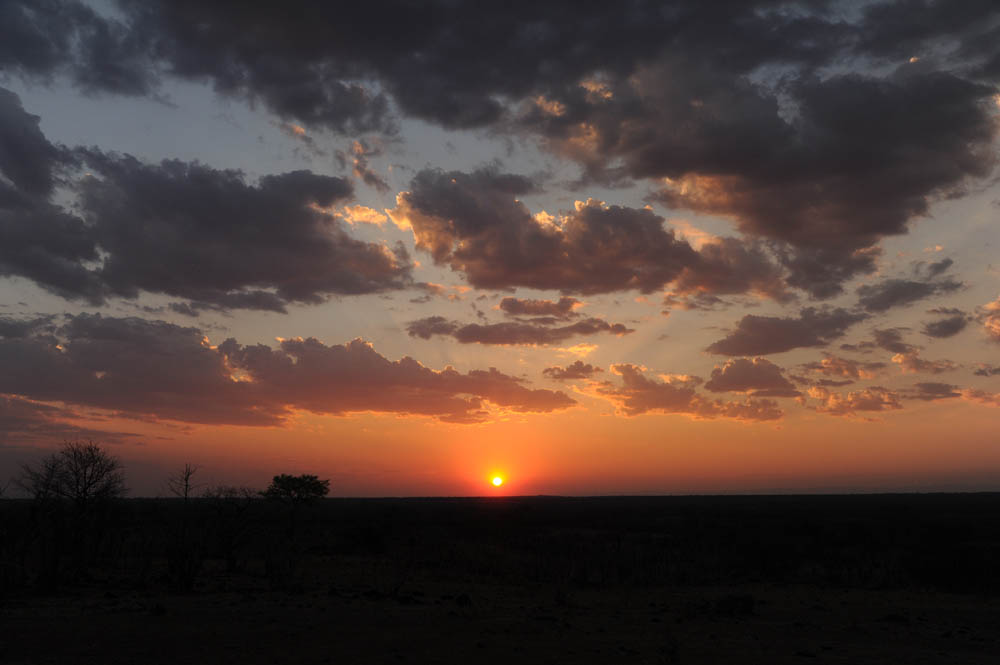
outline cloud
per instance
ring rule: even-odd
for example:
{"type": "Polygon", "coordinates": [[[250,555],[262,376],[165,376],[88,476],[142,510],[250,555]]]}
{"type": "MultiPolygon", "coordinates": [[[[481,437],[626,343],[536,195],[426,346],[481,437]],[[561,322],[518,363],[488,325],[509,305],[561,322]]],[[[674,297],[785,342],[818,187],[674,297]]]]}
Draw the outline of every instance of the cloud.
{"type": "Polygon", "coordinates": [[[877,329],[873,331],[873,342],[862,343],[861,347],[870,346],[874,346],[878,348],[898,354],[916,354],[917,348],[903,341],[902,329],[896,328],[889,329],[877,329]]]}
{"type": "Polygon", "coordinates": [[[859,412],[878,412],[902,409],[899,393],[884,387],[876,386],[846,393],[838,393],[819,386],[815,386],[809,389],[809,396],[821,402],[815,408],[818,412],[836,416],[852,416],[859,412]]]}
{"type": "Polygon", "coordinates": [[[424,415],[451,422],[480,422],[489,418],[492,409],[522,413],[542,413],[566,408],[576,403],[562,392],[528,388],[524,381],[492,369],[462,372],[449,368],[435,371],[406,356],[393,362],[375,351],[371,345],[359,339],[342,345],[326,345],[314,339],[282,340],[277,349],[262,345],[243,346],[232,338],[214,347],[199,329],[158,321],[85,315],[69,316],[53,335],[41,325],[27,334],[0,338],[0,393],[40,402],[54,402],[98,408],[134,417],[197,423],[255,426],[281,426],[299,410],[338,415],[366,412],[424,415]]]}
{"type": "Polygon", "coordinates": [[[914,350],[908,352],[898,353],[892,357],[892,362],[900,365],[902,373],[922,373],[939,374],[957,369],[958,365],[948,360],[937,360],[931,361],[920,358],[918,351],[914,350]]]}
{"type": "Polygon", "coordinates": [[[23,78],[47,81],[59,74],[67,74],[84,92],[92,94],[101,92],[128,95],[153,95],[158,82],[157,72],[149,63],[149,42],[130,25],[96,14],[88,5],[72,0],[51,0],[43,3],[12,0],[0,6],[0,67],[23,78]]]}
{"type": "Polygon", "coordinates": [[[464,274],[469,283],[480,288],[524,287],[557,290],[566,293],[595,294],[634,289],[647,294],[676,281],[678,291],[686,294],[715,293],[753,293],[783,301],[789,297],[782,280],[782,270],[761,246],[728,238],[715,238],[697,250],[665,227],[665,220],[647,208],[610,206],[596,200],[578,201],[573,209],[555,216],[544,213],[533,215],[518,197],[538,190],[534,182],[524,177],[486,169],[471,173],[424,170],[415,176],[408,191],[398,194],[396,208],[388,212],[399,227],[412,229],[417,247],[430,253],[435,263],[464,274]]]}
{"type": "Polygon", "coordinates": [[[586,336],[602,333],[608,333],[618,336],[629,334],[635,331],[619,323],[612,324],[597,318],[589,318],[580,320],[566,326],[552,326],[547,323],[505,322],[490,324],[464,324],[437,316],[433,316],[411,322],[406,326],[410,336],[428,339],[435,335],[452,337],[461,343],[471,343],[505,345],[548,345],[560,343],[574,336],[586,336]]]}
{"type": "MultiPolygon", "coordinates": [[[[68,158],[65,149],[50,143],[39,128],[40,118],[25,111],[18,95],[6,89],[0,88],[0,171],[12,184],[14,189],[19,190],[27,196],[45,198],[51,194],[56,182],[56,171],[64,166],[68,158]]],[[[12,198],[12,192],[7,188],[2,199],[12,198]]]]}
{"type": "MultiPolygon", "coordinates": [[[[291,303],[323,303],[329,296],[374,293],[408,287],[412,280],[409,256],[401,243],[392,248],[352,238],[338,218],[345,217],[333,207],[354,196],[349,181],[303,170],[261,177],[257,183],[248,183],[243,173],[174,160],[149,165],[133,157],[80,148],[71,150],[51,144],[38,129],[38,118],[25,112],[16,94],[0,90],[0,276],[21,276],[62,297],[101,304],[111,297],[135,298],[143,291],[188,299],[191,312],[207,309],[262,309],[282,312],[291,303]],[[54,203],[56,183],[64,185],[66,195],[75,196],[66,207],[54,203]],[[74,179],[82,165],[89,173],[74,179]]],[[[377,221],[357,206],[343,209],[354,219],[377,221]]]]}
{"type": "Polygon", "coordinates": [[[350,224],[364,223],[378,226],[382,226],[388,221],[388,217],[374,209],[363,205],[343,206],[342,212],[335,214],[350,224]]]}
{"type": "Polygon", "coordinates": [[[992,407],[1000,407],[1000,392],[996,393],[992,393],[977,389],[966,389],[961,391],[961,395],[965,400],[992,407]]]}
{"type": "Polygon", "coordinates": [[[59,295],[84,298],[92,302],[101,301],[103,288],[99,281],[84,265],[99,259],[98,248],[90,230],[81,219],[49,201],[65,171],[73,165],[74,159],[66,149],[49,142],[39,129],[39,118],[24,111],[19,96],[0,87],[0,276],[22,276],[59,295]]]}
{"type": "Polygon", "coordinates": [[[955,262],[949,258],[945,258],[939,261],[931,263],[925,266],[921,263],[919,267],[921,270],[925,271],[928,278],[932,279],[942,274],[950,268],[955,262]]]}
{"type": "Polygon", "coordinates": [[[342,415],[357,412],[378,412],[434,416],[446,422],[479,422],[488,418],[487,403],[505,410],[521,413],[545,413],[570,407],[576,403],[562,392],[527,388],[522,380],[502,373],[494,368],[461,373],[449,367],[437,372],[406,356],[394,362],[377,353],[371,345],[361,340],[355,340],[344,345],[327,346],[315,339],[282,340],[278,351],[262,345],[243,346],[229,339],[218,348],[233,368],[246,371],[253,381],[267,387],[269,392],[297,408],[319,413],[342,415]]]}
{"type": "Polygon", "coordinates": [[[318,146],[314,138],[310,136],[304,127],[290,122],[279,122],[274,123],[281,131],[285,135],[302,144],[302,147],[306,150],[308,154],[316,156],[326,156],[327,153],[318,146]]]}
{"type": "Polygon", "coordinates": [[[283,311],[290,303],[319,303],[336,294],[365,294],[403,288],[411,284],[411,266],[405,247],[356,240],[348,234],[332,207],[354,195],[349,181],[304,171],[265,176],[250,184],[241,172],[174,160],[149,165],[127,155],[106,154],[95,149],[66,149],[50,144],[38,129],[38,118],[25,113],[16,95],[0,89],[0,258],[0,276],[22,276],[63,297],[101,304],[111,296],[134,298],[144,291],[188,299],[188,310],[245,308],[283,311]],[[76,197],[66,209],[52,202],[57,181],[76,197]],[[68,175],[84,164],[90,172],[74,181],[68,175]]]}
{"type": "Polygon", "coordinates": [[[715,89],[702,106],[680,114],[684,121],[693,116],[694,129],[682,134],[668,131],[680,118],[667,117],[670,107],[654,91],[654,81],[668,81],[679,70],[676,66],[651,78],[648,94],[650,111],[632,127],[647,134],[646,143],[617,141],[606,154],[624,159],[632,173],[668,179],[657,196],[668,207],[730,217],[744,233],[773,239],[789,247],[790,265],[800,257],[823,252],[822,273],[799,272],[799,280],[789,280],[820,298],[837,294],[843,280],[872,270],[866,252],[883,237],[905,233],[911,220],[927,214],[932,201],[959,193],[967,179],[987,177],[996,162],[990,147],[997,129],[984,102],[995,93],[992,88],[943,72],[897,72],[884,78],[855,72],[822,77],[804,76],[781,88],[794,107],[795,119],[783,120],[778,100],[758,88],[739,84],[733,75],[730,99],[715,89]],[[716,152],[725,141],[731,149],[716,152]]]}
{"type": "Polygon", "coordinates": [[[708,346],[706,350],[712,353],[734,356],[764,355],[782,352],[797,348],[824,346],[831,341],[844,335],[849,327],[865,319],[866,314],[851,312],[842,308],[832,309],[803,308],[797,318],[745,315],[730,334],[708,346]]]}
{"type": "MultiPolygon", "coordinates": [[[[616,7],[559,2],[503,7],[460,6],[441,0],[417,7],[402,0],[344,6],[240,4],[237,12],[231,5],[181,0],[124,3],[112,18],[73,0],[52,0],[44,4],[8,0],[0,24],[0,66],[17,76],[46,80],[65,75],[88,92],[158,95],[160,80],[206,81],[219,94],[260,104],[285,122],[355,136],[396,132],[399,114],[447,128],[479,128],[536,139],[545,149],[579,164],[582,183],[619,185],[646,178],[664,206],[728,217],[745,236],[774,245],[790,285],[820,299],[837,295],[848,278],[872,272],[881,238],[903,233],[939,199],[961,197],[974,180],[987,177],[995,167],[995,83],[1000,80],[1000,53],[992,31],[998,11],[989,3],[962,8],[894,0],[845,13],[820,3],[747,2],[708,7],[701,3],[634,2],[626,13],[616,7]],[[925,55],[911,63],[897,42],[925,55]],[[380,25],[379,39],[370,39],[371,25],[380,25]]],[[[652,246],[644,264],[655,274],[625,270],[622,279],[636,278],[636,288],[654,290],[671,280],[680,249],[655,258],[669,244],[652,246]]],[[[470,258],[468,267],[457,257],[442,258],[476,282],[503,281],[470,258]]],[[[522,282],[570,291],[562,280],[527,273],[522,282]]],[[[751,290],[780,295],[779,283],[763,277],[751,290]]],[[[380,189],[379,175],[359,164],[358,177],[380,189]]],[[[624,287],[594,284],[590,279],[579,291],[595,293],[624,287]]],[[[712,272],[712,281],[739,285],[712,272]]]]}
{"type": "Polygon", "coordinates": [[[1000,376],[1000,367],[988,364],[980,364],[974,372],[975,375],[987,377],[994,376],[1000,376]]]}
{"type": "Polygon", "coordinates": [[[969,317],[963,313],[959,313],[936,321],[926,322],[923,327],[923,333],[927,336],[937,338],[949,338],[959,333],[966,328],[969,321],[969,317]]]}
{"type": "Polygon", "coordinates": [[[596,388],[597,393],[614,403],[627,417],[650,413],[684,414],[699,419],[727,418],[746,421],[763,421],[779,419],[784,415],[774,400],[749,398],[741,402],[729,402],[707,398],[697,393],[694,387],[699,382],[688,377],[669,377],[667,381],[657,381],[644,376],[641,368],[630,364],[612,365],[612,371],[621,377],[621,385],[605,382],[596,388]]]}
{"type": "Polygon", "coordinates": [[[542,373],[546,377],[555,380],[571,380],[586,379],[592,377],[594,374],[604,372],[600,367],[596,367],[588,363],[578,360],[565,367],[560,366],[556,366],[545,368],[542,373]]]}
{"type": "Polygon", "coordinates": [[[963,283],[952,280],[947,280],[939,282],[927,282],[898,279],[890,279],[871,285],[862,285],[857,290],[859,297],[859,305],[867,311],[872,312],[884,312],[894,307],[904,306],[932,296],[953,292],[963,287],[963,283]]]}
{"type": "Polygon", "coordinates": [[[525,287],[588,294],[634,289],[649,293],[676,279],[685,267],[696,261],[694,250],[663,227],[664,220],[649,210],[605,205],[591,200],[581,204],[554,223],[537,220],[517,197],[535,190],[535,184],[525,177],[484,170],[469,173],[426,170],[415,175],[409,191],[399,194],[392,218],[413,229],[417,247],[430,253],[435,263],[463,273],[470,284],[479,288],[525,287]]]}
{"type": "Polygon", "coordinates": [[[980,317],[987,337],[995,341],[1000,341],[1000,297],[995,300],[980,307],[980,317]]]}
{"type": "Polygon", "coordinates": [[[717,366],[713,369],[711,377],[704,387],[713,392],[743,392],[752,397],[794,397],[800,394],[784,375],[782,369],[764,358],[734,358],[725,362],[721,367],[717,366]]]}
{"type": "Polygon", "coordinates": [[[921,382],[904,391],[903,396],[909,399],[914,399],[928,401],[961,397],[962,394],[955,385],[936,382],[921,382]]]}
{"type": "Polygon", "coordinates": [[[833,377],[840,377],[851,381],[872,379],[882,370],[886,367],[886,363],[876,362],[861,362],[825,353],[823,358],[817,362],[805,363],[802,367],[811,372],[833,377]]]}
{"type": "Polygon", "coordinates": [[[287,303],[320,303],[332,294],[365,294],[400,288],[408,283],[410,266],[404,249],[390,250],[383,245],[353,239],[333,216],[321,211],[352,196],[352,186],[343,179],[301,171],[262,177],[257,185],[248,184],[239,171],[218,170],[198,164],[168,160],[156,165],[144,164],[133,158],[86,151],[84,157],[97,176],[84,178],[80,185],[80,206],[101,248],[108,254],[99,274],[112,293],[133,298],[141,291],[156,292],[226,307],[282,310],[287,303]],[[198,271],[184,269],[198,264],[198,271]]]}
{"type": "MultiPolygon", "coordinates": [[[[387,193],[390,188],[387,182],[369,166],[368,157],[381,155],[381,147],[377,145],[372,146],[364,140],[354,140],[351,149],[352,173],[355,177],[382,194],[387,193]]],[[[344,167],[349,156],[341,151],[337,151],[336,156],[344,167]]]]}
{"type": "Polygon", "coordinates": [[[754,293],[783,303],[791,298],[782,267],[776,263],[760,243],[734,238],[718,237],[704,242],[698,250],[698,259],[685,269],[673,286],[679,294],[693,293],[702,295],[709,294],[731,294],[754,293]]]}
{"type": "Polygon", "coordinates": [[[571,318],[579,315],[574,311],[583,305],[579,300],[569,297],[562,297],[557,301],[534,299],[521,299],[513,297],[504,297],[499,304],[499,309],[509,316],[548,316],[563,319],[571,318]]]}
{"type": "Polygon", "coordinates": [[[683,297],[679,297],[673,292],[669,292],[663,297],[662,305],[665,309],[661,311],[665,315],[669,315],[672,309],[676,308],[687,311],[710,311],[729,307],[730,303],[716,296],[704,293],[697,293],[683,297]]]}
{"type": "Polygon", "coordinates": [[[81,415],[68,409],[32,401],[15,396],[0,394],[0,444],[9,445],[22,445],[46,442],[50,443],[71,440],[91,439],[106,442],[116,442],[137,436],[126,432],[115,432],[87,427],[67,422],[68,419],[80,419],[81,415]]]}
{"type": "Polygon", "coordinates": [[[164,78],[209,82],[219,94],[260,103],[282,119],[351,135],[396,129],[392,111],[448,128],[492,128],[535,136],[548,150],[579,162],[585,181],[616,184],[639,178],[652,179],[666,205],[730,217],[746,233],[785,245],[795,285],[820,298],[837,294],[844,280],[872,269],[869,251],[883,236],[901,233],[938,198],[960,195],[969,179],[985,176],[993,166],[996,125],[987,104],[1000,77],[1000,55],[993,28],[998,10],[991,4],[884,2],[850,12],[832,11],[827,3],[675,3],[665,12],[660,3],[639,1],[628,8],[559,2],[490,7],[434,2],[418,6],[405,2],[356,3],[350,6],[239,4],[170,0],[124,3],[113,19],[72,0],[38,3],[9,0],[0,23],[0,65],[22,76],[46,79],[64,73],[87,91],[153,95],[164,78]],[[380,25],[379,39],[370,39],[371,25],[380,25]]]}

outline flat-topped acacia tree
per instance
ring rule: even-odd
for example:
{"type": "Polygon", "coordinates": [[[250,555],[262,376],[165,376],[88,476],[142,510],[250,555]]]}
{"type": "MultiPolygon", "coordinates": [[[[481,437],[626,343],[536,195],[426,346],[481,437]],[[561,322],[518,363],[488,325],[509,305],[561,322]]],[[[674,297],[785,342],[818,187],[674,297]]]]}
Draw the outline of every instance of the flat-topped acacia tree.
{"type": "Polygon", "coordinates": [[[328,494],[330,481],[311,474],[292,475],[288,474],[281,474],[273,477],[272,482],[261,494],[267,501],[283,506],[287,519],[284,539],[268,553],[266,566],[272,585],[276,588],[286,588],[297,585],[298,569],[301,564],[301,553],[297,552],[298,514],[304,507],[315,503],[328,494]]]}
{"type": "Polygon", "coordinates": [[[273,476],[271,484],[261,493],[265,498],[295,505],[310,503],[322,498],[328,494],[330,481],[328,479],[320,480],[317,475],[307,474],[296,475],[284,474],[273,476]]]}

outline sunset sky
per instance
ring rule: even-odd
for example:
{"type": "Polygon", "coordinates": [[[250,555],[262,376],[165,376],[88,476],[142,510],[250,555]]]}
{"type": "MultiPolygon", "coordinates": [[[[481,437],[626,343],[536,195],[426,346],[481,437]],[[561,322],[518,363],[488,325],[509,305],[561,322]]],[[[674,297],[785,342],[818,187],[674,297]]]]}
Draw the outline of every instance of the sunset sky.
{"type": "Polygon", "coordinates": [[[164,478],[185,463],[197,464],[204,484],[264,485],[275,473],[315,473],[330,480],[333,496],[1000,490],[1000,6],[995,2],[524,2],[204,2],[200,0],[8,0],[0,4],[0,486],[26,463],[70,439],[99,440],[124,462],[132,495],[164,495],[164,478]]]}

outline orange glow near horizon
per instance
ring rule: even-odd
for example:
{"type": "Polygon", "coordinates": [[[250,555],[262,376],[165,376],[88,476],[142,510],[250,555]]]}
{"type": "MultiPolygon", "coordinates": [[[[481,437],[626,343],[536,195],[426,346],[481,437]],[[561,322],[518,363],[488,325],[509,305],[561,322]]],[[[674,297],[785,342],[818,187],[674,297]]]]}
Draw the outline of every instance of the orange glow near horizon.
{"type": "MultiPolygon", "coordinates": [[[[957,399],[945,404],[912,407],[904,419],[895,411],[875,421],[812,414],[794,415],[772,424],[698,420],[676,415],[649,415],[631,418],[579,412],[530,416],[474,426],[440,423],[428,418],[367,414],[343,417],[299,413],[288,427],[195,426],[182,429],[169,423],[122,421],[117,425],[136,435],[108,445],[123,460],[132,496],[162,495],[164,478],[187,463],[200,465],[200,481],[208,486],[226,484],[259,488],[277,473],[312,473],[331,479],[331,496],[436,496],[656,494],[843,491],[887,491],[928,488],[989,489],[1000,483],[1000,451],[992,434],[997,410],[957,399]]],[[[6,464],[13,468],[20,458],[7,454],[6,464]]]]}

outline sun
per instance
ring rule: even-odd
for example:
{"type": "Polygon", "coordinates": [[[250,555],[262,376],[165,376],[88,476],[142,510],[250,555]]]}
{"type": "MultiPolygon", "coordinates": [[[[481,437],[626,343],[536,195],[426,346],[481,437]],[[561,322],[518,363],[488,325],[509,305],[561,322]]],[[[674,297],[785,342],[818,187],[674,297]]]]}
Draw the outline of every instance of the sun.
{"type": "Polygon", "coordinates": [[[492,478],[492,483],[495,487],[499,487],[504,484],[504,479],[500,476],[496,476],[492,478]]]}

